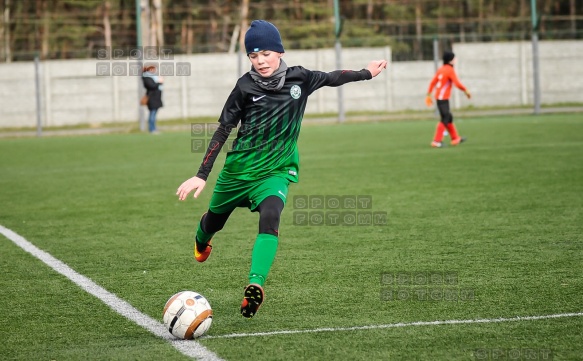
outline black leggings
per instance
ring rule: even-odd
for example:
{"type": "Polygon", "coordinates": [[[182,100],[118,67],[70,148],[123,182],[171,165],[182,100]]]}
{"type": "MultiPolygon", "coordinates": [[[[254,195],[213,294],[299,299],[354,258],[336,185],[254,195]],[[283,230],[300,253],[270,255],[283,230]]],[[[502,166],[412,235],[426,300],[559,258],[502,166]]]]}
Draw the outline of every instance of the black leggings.
{"type": "Polygon", "coordinates": [[[448,124],[453,123],[453,115],[451,114],[449,100],[437,100],[437,105],[441,118],[441,122],[445,125],[447,126],[448,124]]]}
{"type": "MultiPolygon", "coordinates": [[[[269,234],[277,236],[279,227],[280,217],[284,207],[283,201],[278,196],[269,196],[259,204],[258,209],[260,214],[259,225],[259,233],[269,234]]],[[[201,220],[201,228],[206,233],[216,233],[222,229],[232,212],[233,211],[221,214],[213,213],[212,211],[208,210],[201,220]]]]}

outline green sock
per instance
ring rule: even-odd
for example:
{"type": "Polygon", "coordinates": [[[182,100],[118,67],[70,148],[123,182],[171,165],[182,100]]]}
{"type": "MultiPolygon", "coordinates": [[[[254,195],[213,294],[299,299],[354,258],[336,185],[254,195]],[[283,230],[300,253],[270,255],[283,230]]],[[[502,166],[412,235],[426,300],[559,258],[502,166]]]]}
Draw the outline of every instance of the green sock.
{"type": "Polygon", "coordinates": [[[278,243],[278,237],[270,234],[258,234],[252,253],[251,268],[249,275],[249,282],[258,284],[263,286],[273,262],[276,254],[278,243]]]}
{"type": "MultiPolygon", "coordinates": [[[[206,245],[210,239],[214,236],[214,233],[207,233],[203,231],[201,227],[201,223],[199,222],[196,234],[196,243],[202,246],[206,245]]],[[[200,248],[199,251],[201,251],[200,248]]]]}

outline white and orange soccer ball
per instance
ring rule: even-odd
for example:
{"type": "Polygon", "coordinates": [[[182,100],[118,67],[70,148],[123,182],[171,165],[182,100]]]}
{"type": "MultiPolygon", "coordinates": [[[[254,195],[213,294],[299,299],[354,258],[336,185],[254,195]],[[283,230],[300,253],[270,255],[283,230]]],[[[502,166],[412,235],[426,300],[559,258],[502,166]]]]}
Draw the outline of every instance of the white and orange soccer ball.
{"type": "Polygon", "coordinates": [[[163,313],[163,322],[169,332],[177,338],[188,339],[198,338],[208,331],[212,323],[213,311],[207,299],[198,293],[191,291],[182,291],[172,296],[166,303],[163,313]]]}

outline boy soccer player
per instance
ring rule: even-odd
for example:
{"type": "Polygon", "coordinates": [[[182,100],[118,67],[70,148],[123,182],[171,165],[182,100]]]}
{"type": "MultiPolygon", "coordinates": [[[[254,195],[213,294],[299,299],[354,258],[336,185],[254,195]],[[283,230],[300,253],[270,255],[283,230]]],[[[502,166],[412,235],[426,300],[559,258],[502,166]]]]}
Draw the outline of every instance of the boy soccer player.
{"type": "Polygon", "coordinates": [[[437,126],[434,138],[431,144],[432,147],[440,148],[443,146],[442,141],[444,130],[447,129],[451,137],[451,144],[455,146],[465,141],[465,138],[460,137],[453,122],[453,115],[451,114],[449,102],[451,91],[453,85],[464,91],[468,99],[471,99],[471,94],[463,84],[459,80],[453,68],[456,61],[454,53],[446,51],[443,56],[443,66],[438,69],[429,86],[426,97],[426,105],[431,107],[432,103],[431,92],[435,87],[435,97],[437,101],[437,105],[441,119],[437,126]]]}
{"type": "Polygon", "coordinates": [[[299,170],[299,159],[297,143],[303,116],[309,95],[323,86],[340,86],[349,82],[368,80],[378,75],[386,66],[387,62],[383,60],[369,62],[368,68],[357,71],[338,70],[329,73],[308,70],[300,66],[288,67],[282,59],[284,49],[278,29],[268,21],[254,20],[245,36],[245,46],[252,68],[238,80],[227,100],[219,119],[219,125],[212,138],[197,174],[180,185],[176,194],[183,201],[193,189],[195,199],[201,193],[218,154],[232,129],[240,125],[232,150],[227,154],[224,166],[219,176],[207,211],[200,220],[195,236],[194,257],[199,262],[205,262],[212,250],[211,240],[215,233],[221,230],[236,207],[248,207],[252,212],[259,211],[259,229],[252,252],[248,285],[245,289],[240,311],[243,316],[249,318],[254,316],[265,298],[263,287],[276,254],[280,217],[286,201],[289,183],[298,182],[299,170]]]}

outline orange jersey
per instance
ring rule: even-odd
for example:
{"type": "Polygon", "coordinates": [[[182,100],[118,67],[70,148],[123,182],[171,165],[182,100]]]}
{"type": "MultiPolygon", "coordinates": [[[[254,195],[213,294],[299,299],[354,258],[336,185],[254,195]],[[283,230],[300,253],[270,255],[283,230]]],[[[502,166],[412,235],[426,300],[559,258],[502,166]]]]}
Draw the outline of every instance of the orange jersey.
{"type": "Polygon", "coordinates": [[[447,100],[450,98],[451,90],[454,85],[463,91],[466,91],[466,87],[460,82],[456,74],[452,65],[446,64],[437,70],[437,71],[429,86],[427,93],[430,94],[435,87],[435,98],[438,100],[447,100]]]}

